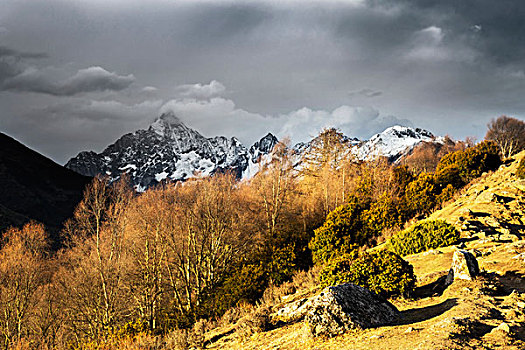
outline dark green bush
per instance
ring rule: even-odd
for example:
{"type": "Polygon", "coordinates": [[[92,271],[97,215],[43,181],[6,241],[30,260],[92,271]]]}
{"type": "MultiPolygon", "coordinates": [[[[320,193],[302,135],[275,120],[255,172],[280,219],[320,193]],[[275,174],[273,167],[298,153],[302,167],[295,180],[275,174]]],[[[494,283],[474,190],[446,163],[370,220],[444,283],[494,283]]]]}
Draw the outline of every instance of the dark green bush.
{"type": "Polygon", "coordinates": [[[390,239],[389,244],[389,248],[394,252],[402,256],[423,252],[427,250],[450,245],[457,241],[459,239],[460,235],[453,225],[449,224],[443,220],[437,220],[435,221],[427,221],[421,222],[410,228],[400,232],[390,239]]]}
{"type": "Polygon", "coordinates": [[[516,174],[519,178],[524,179],[525,179],[525,156],[520,162],[517,169],[516,174]]]}
{"type": "Polygon", "coordinates": [[[436,197],[439,193],[435,184],[433,174],[421,173],[416,179],[408,184],[405,193],[405,202],[408,209],[412,214],[429,214],[436,205],[436,197]]]}
{"type": "Polygon", "coordinates": [[[349,253],[357,247],[365,244],[370,237],[369,229],[363,221],[362,215],[364,211],[362,205],[352,198],[350,202],[338,207],[328,214],[323,225],[314,231],[314,236],[309,244],[312,254],[314,264],[323,264],[329,261],[335,256],[340,256],[344,254],[349,253]]]}
{"type": "Polygon", "coordinates": [[[439,188],[445,188],[449,185],[456,189],[463,187],[466,184],[460,174],[460,170],[457,164],[453,164],[446,167],[438,169],[434,176],[435,181],[439,188]]]}
{"type": "Polygon", "coordinates": [[[474,146],[462,151],[458,151],[445,155],[440,161],[436,170],[436,174],[442,174],[446,172],[446,168],[452,167],[458,169],[448,169],[448,175],[452,175],[450,184],[452,184],[456,188],[458,179],[455,175],[456,170],[464,185],[473,179],[480,176],[485,172],[497,169],[501,164],[501,160],[498,145],[492,141],[484,141],[474,146]]]}
{"type": "Polygon", "coordinates": [[[216,289],[210,292],[205,302],[202,306],[201,317],[208,316],[219,316],[223,314],[228,310],[238,304],[241,300],[249,302],[254,302],[261,297],[268,283],[266,268],[262,263],[253,263],[240,265],[233,269],[216,289]]]}
{"type": "Polygon", "coordinates": [[[416,278],[413,272],[413,267],[398,255],[387,250],[377,252],[367,253],[355,260],[355,255],[348,255],[334,259],[327,264],[322,271],[320,277],[321,286],[329,286],[344,283],[353,283],[368,289],[383,297],[387,297],[399,295],[408,295],[414,289],[416,278]]]}

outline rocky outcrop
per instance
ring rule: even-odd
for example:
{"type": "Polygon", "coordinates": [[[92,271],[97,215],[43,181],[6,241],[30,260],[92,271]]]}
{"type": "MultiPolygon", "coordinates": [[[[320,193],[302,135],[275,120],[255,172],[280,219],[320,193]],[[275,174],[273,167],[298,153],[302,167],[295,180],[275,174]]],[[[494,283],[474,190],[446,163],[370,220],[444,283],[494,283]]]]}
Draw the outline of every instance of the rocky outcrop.
{"type": "Polygon", "coordinates": [[[453,283],[457,279],[467,280],[471,280],[475,278],[480,273],[478,263],[474,255],[467,251],[458,249],[454,252],[452,264],[446,279],[446,284],[449,285],[453,283]]]}
{"type": "Polygon", "coordinates": [[[392,323],[397,317],[399,313],[394,306],[367,289],[350,283],[325,288],[318,295],[305,299],[299,300],[282,308],[272,316],[272,321],[293,322],[304,320],[313,336],[334,336],[356,328],[361,329],[375,327],[392,323]]]}

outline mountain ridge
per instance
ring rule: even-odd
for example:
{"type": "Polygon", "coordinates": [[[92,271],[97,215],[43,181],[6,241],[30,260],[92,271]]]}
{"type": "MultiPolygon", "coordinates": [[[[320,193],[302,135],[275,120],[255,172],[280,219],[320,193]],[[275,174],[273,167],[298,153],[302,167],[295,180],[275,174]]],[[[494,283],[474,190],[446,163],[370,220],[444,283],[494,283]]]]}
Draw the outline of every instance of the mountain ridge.
{"type": "MultiPolygon", "coordinates": [[[[83,151],[68,161],[65,166],[83,175],[94,176],[98,174],[108,175],[111,181],[117,180],[122,173],[126,173],[137,190],[142,191],[154,186],[165,180],[183,181],[193,177],[209,176],[217,172],[231,171],[238,179],[250,179],[260,170],[261,166],[257,161],[262,160],[262,164],[270,160],[270,154],[278,140],[273,134],[268,133],[248,148],[235,137],[228,138],[223,136],[205,137],[195,130],[187,126],[172,112],[166,112],[159,117],[146,129],[126,134],[108,146],[100,153],[89,151],[83,151]]],[[[394,161],[411,151],[419,142],[437,140],[431,132],[422,129],[400,126],[393,126],[365,141],[347,137],[349,147],[359,160],[366,160],[379,156],[385,156],[394,161]]],[[[292,147],[300,159],[310,147],[312,141],[300,143],[292,147]]]]}
{"type": "Polygon", "coordinates": [[[139,191],[149,188],[167,179],[174,181],[186,180],[192,177],[208,176],[218,172],[230,171],[240,178],[247,176],[244,171],[257,162],[259,157],[270,152],[274,145],[278,142],[276,137],[270,133],[254,144],[249,148],[245,147],[237,138],[220,136],[206,138],[197,131],[186,126],[170,111],[163,114],[158,118],[145,130],[139,130],[124,135],[99,154],[92,151],[84,151],[68,161],[65,166],[81,174],[93,176],[100,174],[108,175],[111,181],[117,180],[123,172],[127,173],[131,181],[139,191]]]}

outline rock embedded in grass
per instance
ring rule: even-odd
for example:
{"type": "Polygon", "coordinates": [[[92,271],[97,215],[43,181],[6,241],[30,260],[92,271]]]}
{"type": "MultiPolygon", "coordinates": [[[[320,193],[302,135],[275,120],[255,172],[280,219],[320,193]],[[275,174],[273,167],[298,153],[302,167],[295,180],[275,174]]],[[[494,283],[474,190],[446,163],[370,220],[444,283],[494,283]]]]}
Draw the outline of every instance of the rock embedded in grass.
{"type": "Polygon", "coordinates": [[[456,279],[471,280],[475,278],[479,273],[479,266],[477,260],[473,254],[465,250],[458,249],[454,252],[452,265],[447,276],[446,283],[448,285],[452,284],[456,279]]]}

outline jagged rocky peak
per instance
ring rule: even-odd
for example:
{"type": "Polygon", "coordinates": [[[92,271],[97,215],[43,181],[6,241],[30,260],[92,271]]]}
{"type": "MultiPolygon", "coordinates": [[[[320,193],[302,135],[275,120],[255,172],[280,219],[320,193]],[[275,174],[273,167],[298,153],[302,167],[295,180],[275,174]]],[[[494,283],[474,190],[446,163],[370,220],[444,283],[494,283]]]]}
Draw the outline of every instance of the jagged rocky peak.
{"type": "Polygon", "coordinates": [[[278,143],[278,140],[273,134],[269,133],[262,138],[251,146],[249,151],[252,156],[252,162],[256,162],[259,157],[264,154],[269,154],[272,150],[274,146],[278,143]]]}
{"type": "Polygon", "coordinates": [[[116,180],[125,172],[136,187],[141,190],[154,186],[160,182],[166,180],[178,181],[198,176],[207,176],[217,172],[230,171],[239,177],[243,177],[246,169],[254,163],[263,155],[270,153],[277,141],[274,135],[268,134],[248,149],[235,137],[229,138],[222,136],[206,138],[197,131],[188,127],[172,112],[166,112],[159,117],[145,130],[140,130],[124,135],[100,153],[90,152],[81,152],[67,163],[67,167],[79,173],[89,175],[103,174],[109,176],[112,181],[116,180]]]}
{"type": "Polygon", "coordinates": [[[261,150],[259,151],[267,152],[271,151],[275,145],[276,144],[278,143],[278,139],[272,133],[268,133],[267,135],[262,138],[251,147],[254,148],[261,150]]]}
{"type": "MultiPolygon", "coordinates": [[[[125,172],[136,187],[143,190],[153,186],[164,180],[179,181],[194,177],[208,176],[217,172],[230,171],[240,178],[249,179],[261,170],[261,165],[271,162],[271,152],[279,140],[270,132],[247,149],[237,138],[220,136],[206,138],[197,131],[187,126],[172,112],[167,112],[158,117],[148,128],[124,135],[100,153],[90,152],[81,152],[67,163],[66,167],[81,174],[91,176],[102,174],[109,176],[111,180],[116,180],[125,172]]],[[[361,160],[371,159],[379,155],[385,156],[394,161],[411,150],[414,146],[423,141],[439,142],[431,133],[425,130],[399,126],[393,126],[363,142],[356,139],[344,138],[350,150],[361,160]]],[[[297,159],[295,163],[300,167],[302,157],[308,150],[313,141],[299,144],[294,147],[297,159]]]]}
{"type": "Polygon", "coordinates": [[[434,138],[434,135],[429,131],[419,128],[413,128],[399,125],[395,125],[386,129],[381,133],[375,135],[390,135],[394,136],[398,138],[406,138],[423,139],[434,138]]]}
{"type": "Polygon", "coordinates": [[[189,128],[176,116],[174,112],[170,111],[164,113],[159,117],[150,125],[148,130],[154,132],[160,136],[167,137],[173,136],[175,134],[183,132],[197,134],[199,134],[194,130],[189,128]]]}

